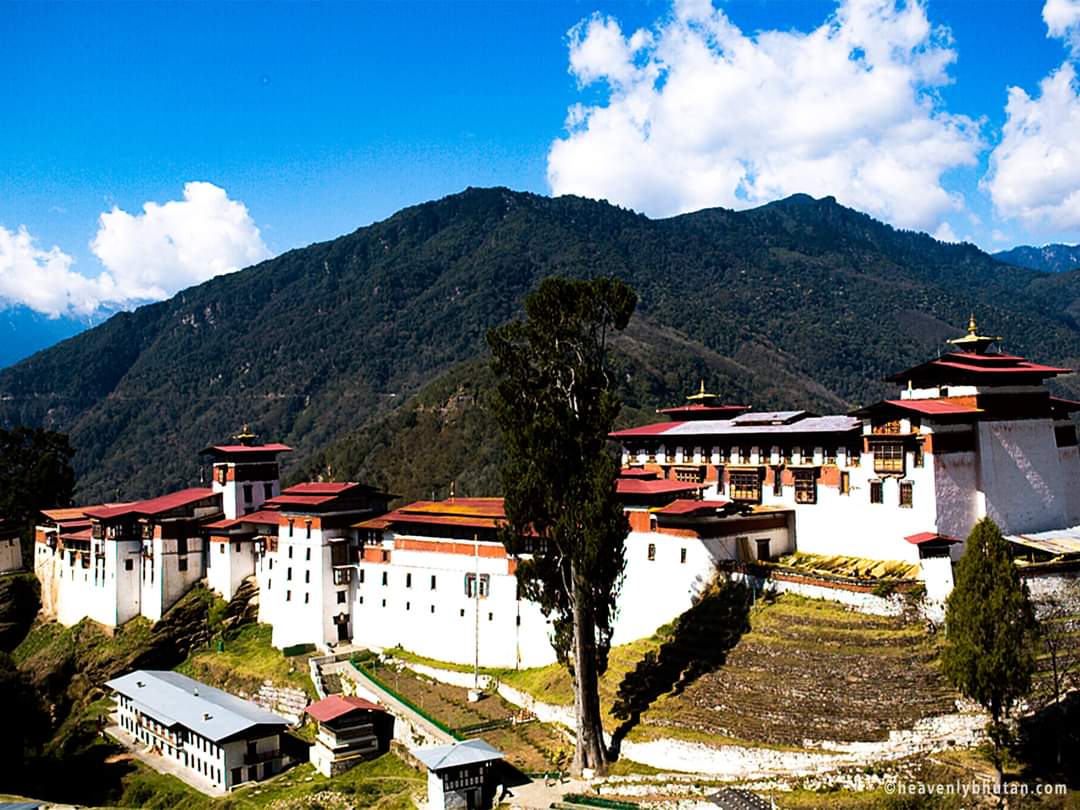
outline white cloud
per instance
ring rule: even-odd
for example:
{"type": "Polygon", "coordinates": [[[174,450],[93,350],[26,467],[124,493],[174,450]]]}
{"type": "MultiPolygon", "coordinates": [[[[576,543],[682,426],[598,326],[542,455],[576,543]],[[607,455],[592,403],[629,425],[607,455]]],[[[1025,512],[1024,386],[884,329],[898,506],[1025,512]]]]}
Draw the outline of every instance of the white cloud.
{"type": "Polygon", "coordinates": [[[548,179],[553,193],[605,198],[658,217],[712,206],[747,207],[799,192],[836,196],[840,201],[902,226],[936,230],[947,214],[963,209],[963,199],[942,187],[941,176],[950,169],[974,164],[982,146],[978,122],[943,111],[934,90],[948,82],[946,67],[956,58],[946,30],[933,27],[917,0],[898,7],[892,0],[844,0],[831,18],[813,32],[767,31],[748,37],[706,0],[676,3],[672,13],[649,30],[625,36],[616,21],[596,14],[570,30],[570,71],[582,85],[606,82],[607,103],[570,108],[567,137],[555,141],[548,155],[548,179]]]}
{"type": "Polygon", "coordinates": [[[1080,0],[1047,0],[1042,11],[1042,17],[1048,29],[1048,36],[1061,38],[1066,40],[1074,55],[1080,55],[1080,0]]]}
{"type": "Polygon", "coordinates": [[[90,247],[106,269],[92,279],[73,270],[74,258],[55,246],[49,250],[41,249],[24,225],[12,232],[0,225],[0,306],[23,305],[52,317],[63,315],[88,316],[103,307],[120,308],[169,297],[181,289],[271,256],[244,204],[230,199],[224,190],[207,182],[186,183],[183,201],[144,204],[142,214],[132,215],[116,207],[100,215],[99,229],[90,247]]]}
{"type": "Polygon", "coordinates": [[[0,304],[23,305],[54,318],[65,314],[88,317],[104,303],[114,300],[116,292],[112,278],[106,272],[92,279],[71,270],[74,259],[55,246],[48,250],[40,249],[24,225],[13,232],[0,225],[0,304]]]}
{"type": "Polygon", "coordinates": [[[956,234],[951,225],[947,222],[943,222],[932,235],[934,239],[944,242],[951,243],[958,243],[962,240],[956,234]]]}
{"type": "Polygon", "coordinates": [[[128,300],[158,300],[166,298],[181,289],[267,258],[271,255],[247,209],[241,202],[229,199],[226,191],[208,182],[190,182],[184,185],[183,200],[163,203],[146,202],[141,214],[132,215],[116,207],[100,216],[99,229],[91,245],[93,252],[113,276],[128,300]]]}
{"type": "Polygon", "coordinates": [[[1032,97],[1019,87],[1009,87],[1005,121],[1000,142],[991,153],[988,172],[981,185],[989,193],[997,216],[1008,219],[1017,218],[1032,231],[1046,233],[1080,226],[1080,119],[1080,91],[1073,66],[1067,62],[1040,82],[1038,96],[1032,97]]]}

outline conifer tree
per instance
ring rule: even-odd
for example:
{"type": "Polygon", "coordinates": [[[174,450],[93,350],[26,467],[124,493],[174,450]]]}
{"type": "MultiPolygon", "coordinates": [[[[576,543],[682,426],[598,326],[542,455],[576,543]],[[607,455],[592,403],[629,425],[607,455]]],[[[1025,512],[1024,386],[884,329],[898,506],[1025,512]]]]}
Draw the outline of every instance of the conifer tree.
{"type": "Polygon", "coordinates": [[[1002,749],[1009,737],[1005,721],[1014,704],[1030,691],[1034,667],[1035,619],[1027,588],[1010,556],[1007,543],[996,524],[990,518],[982,518],[967,537],[965,552],[957,567],[955,588],[947,600],[946,621],[947,637],[942,659],[943,672],[963,695],[978,702],[991,714],[987,730],[993,747],[993,759],[999,786],[1003,783],[1002,749]]]}
{"type": "Polygon", "coordinates": [[[516,569],[524,594],[553,618],[553,644],[560,661],[567,665],[574,680],[577,741],[572,769],[576,773],[587,767],[603,773],[610,758],[603,739],[597,680],[606,668],[617,595],[624,568],[623,543],[630,527],[614,490],[619,464],[606,444],[620,405],[608,365],[608,341],[612,332],[626,327],[636,305],[636,293],[617,279],[601,278],[588,281],[548,278],[525,301],[526,318],[487,333],[498,381],[495,409],[508,458],[502,472],[507,521],[503,540],[513,549],[524,537],[538,551],[516,569]]]}

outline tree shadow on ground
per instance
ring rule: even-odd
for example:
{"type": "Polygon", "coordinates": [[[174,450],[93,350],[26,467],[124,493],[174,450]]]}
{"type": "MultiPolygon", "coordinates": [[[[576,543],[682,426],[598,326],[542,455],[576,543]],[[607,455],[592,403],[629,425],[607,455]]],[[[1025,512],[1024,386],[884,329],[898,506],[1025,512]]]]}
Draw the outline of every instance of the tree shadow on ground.
{"type": "Polygon", "coordinates": [[[723,665],[728,653],[749,628],[749,613],[752,602],[752,590],[736,583],[720,581],[709,586],[694,605],[676,620],[669,639],[656,650],[648,652],[632,671],[625,676],[618,688],[612,714],[622,722],[612,736],[611,753],[617,757],[623,739],[640,721],[641,716],[658,697],[669,692],[678,695],[700,676],[723,665]]]}
{"type": "Polygon", "coordinates": [[[1065,782],[1071,790],[1080,789],[1080,692],[1074,691],[1062,699],[1060,706],[1049,705],[1031,715],[1020,719],[1014,753],[1024,765],[1022,775],[1025,780],[1037,779],[1054,783],[1065,782]]]}

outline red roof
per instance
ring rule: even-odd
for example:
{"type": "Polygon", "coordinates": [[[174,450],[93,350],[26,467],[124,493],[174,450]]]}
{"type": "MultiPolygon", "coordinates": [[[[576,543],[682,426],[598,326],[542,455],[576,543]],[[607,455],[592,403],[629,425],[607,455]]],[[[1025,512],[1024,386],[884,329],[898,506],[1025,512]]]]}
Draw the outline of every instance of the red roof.
{"type": "Polygon", "coordinates": [[[951,536],[929,532],[922,532],[903,538],[908,542],[915,545],[937,542],[952,544],[962,542],[959,539],[951,536]]]}
{"type": "Polygon", "coordinates": [[[357,710],[385,712],[383,707],[359,697],[334,694],[309,705],[305,712],[319,722],[326,722],[345,715],[357,710]]]}
{"type": "Polygon", "coordinates": [[[707,405],[695,403],[686,405],[657,409],[657,413],[668,414],[688,414],[693,416],[716,415],[729,415],[736,412],[740,413],[749,410],[749,406],[743,405],[707,405]]]}
{"type": "Polygon", "coordinates": [[[643,436],[660,435],[687,423],[684,421],[671,421],[615,431],[609,434],[610,437],[624,437],[643,436]]]}
{"type": "Polygon", "coordinates": [[[269,505],[298,506],[315,506],[324,504],[334,500],[336,495],[304,495],[282,494],[264,502],[269,505]]]}
{"type": "Polygon", "coordinates": [[[281,513],[275,510],[261,510],[232,519],[226,519],[207,524],[207,528],[214,529],[224,529],[233,527],[244,524],[272,524],[276,525],[280,523],[281,513]]]}
{"type": "Polygon", "coordinates": [[[995,374],[1002,373],[1024,373],[1065,374],[1072,373],[1072,369],[1042,365],[1024,361],[1015,366],[998,366],[975,364],[968,362],[952,362],[944,360],[934,361],[934,365],[977,373],[995,374]]]}
{"type": "Polygon", "coordinates": [[[283,490],[283,494],[292,495],[337,495],[347,491],[364,485],[353,482],[306,482],[291,486],[283,490]]]}
{"type": "Polygon", "coordinates": [[[211,497],[215,494],[211,488],[190,488],[152,499],[132,503],[112,506],[92,507],[84,510],[88,516],[101,519],[107,519],[130,514],[135,515],[153,516],[179,508],[211,497]]]}
{"type": "Polygon", "coordinates": [[[84,530],[76,532],[62,532],[60,535],[60,539],[65,541],[78,540],[76,541],[91,540],[92,538],[91,529],[88,528],[84,530]]]}
{"type": "Polygon", "coordinates": [[[722,499],[708,500],[678,499],[663,507],[654,511],[659,514],[682,516],[695,514],[699,512],[714,511],[725,508],[730,505],[731,501],[722,499]]]}
{"type": "Polygon", "coordinates": [[[462,526],[469,528],[496,528],[505,521],[504,499],[500,498],[455,498],[442,501],[418,501],[378,517],[353,524],[355,528],[374,529],[384,529],[393,523],[416,523],[430,525],[462,526]]]}
{"type": "Polygon", "coordinates": [[[940,399],[912,399],[910,400],[885,400],[889,404],[904,409],[931,416],[939,415],[977,414],[983,412],[979,408],[953,403],[940,399]]]}
{"type": "Polygon", "coordinates": [[[629,478],[619,478],[616,483],[616,493],[623,495],[648,495],[695,491],[705,488],[707,484],[681,482],[669,480],[653,479],[655,480],[629,478]]]}
{"type": "Polygon", "coordinates": [[[292,452],[292,448],[284,444],[276,443],[261,445],[243,445],[239,444],[227,445],[217,445],[206,448],[201,452],[208,453],[214,452],[224,454],[267,453],[292,452]]]}
{"type": "Polygon", "coordinates": [[[641,468],[621,468],[619,475],[620,478],[650,478],[655,479],[658,475],[655,471],[651,471],[641,468]]]}

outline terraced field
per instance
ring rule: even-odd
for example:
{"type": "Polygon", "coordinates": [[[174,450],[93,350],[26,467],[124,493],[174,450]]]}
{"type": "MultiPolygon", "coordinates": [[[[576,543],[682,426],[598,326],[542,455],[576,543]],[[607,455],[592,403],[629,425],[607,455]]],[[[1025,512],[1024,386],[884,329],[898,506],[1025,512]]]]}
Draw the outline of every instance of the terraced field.
{"type": "Polygon", "coordinates": [[[696,678],[682,693],[662,696],[642,717],[642,730],[667,728],[765,744],[801,746],[805,740],[870,741],[886,739],[890,730],[908,728],[921,718],[953,711],[956,696],[938,673],[936,647],[920,624],[852,612],[828,603],[785,596],[751,611],[749,632],[743,635],[729,654],[725,664],[696,678]]]}

